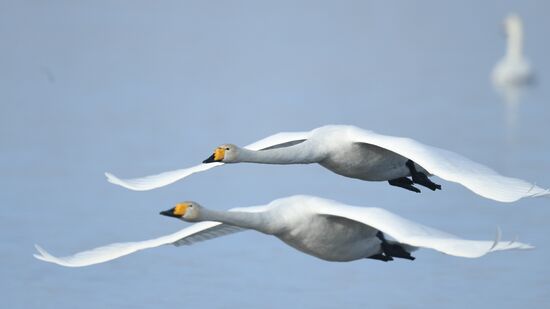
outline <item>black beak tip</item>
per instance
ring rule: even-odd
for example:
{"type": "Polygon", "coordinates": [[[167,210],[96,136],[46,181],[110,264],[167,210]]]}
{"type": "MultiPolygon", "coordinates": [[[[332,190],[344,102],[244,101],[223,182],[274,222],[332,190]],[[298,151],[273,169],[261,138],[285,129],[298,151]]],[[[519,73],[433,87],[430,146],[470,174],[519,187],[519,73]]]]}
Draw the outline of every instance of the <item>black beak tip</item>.
{"type": "Polygon", "coordinates": [[[212,155],[203,161],[202,163],[210,163],[215,162],[215,158],[214,160],[215,154],[212,154],[212,155]]]}
{"type": "Polygon", "coordinates": [[[173,211],[171,210],[167,210],[159,212],[160,216],[161,215],[172,217],[176,217],[173,213],[173,211]]]}

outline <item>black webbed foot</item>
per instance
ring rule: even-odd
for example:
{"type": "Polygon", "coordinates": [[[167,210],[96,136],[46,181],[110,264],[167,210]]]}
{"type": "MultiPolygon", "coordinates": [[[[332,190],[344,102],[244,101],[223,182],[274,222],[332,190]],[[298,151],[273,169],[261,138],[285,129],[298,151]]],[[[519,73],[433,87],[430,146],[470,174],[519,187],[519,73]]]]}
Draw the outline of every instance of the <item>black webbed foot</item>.
{"type": "Polygon", "coordinates": [[[412,182],[421,185],[430,189],[433,191],[437,190],[441,190],[441,185],[435,183],[430,180],[426,174],[417,171],[414,163],[412,160],[408,160],[405,165],[409,168],[412,178],[412,182]]]}
{"type": "Polygon", "coordinates": [[[437,190],[441,190],[441,185],[435,183],[430,180],[424,173],[418,172],[418,173],[412,176],[414,184],[415,183],[421,185],[430,189],[433,191],[437,190]]]}
{"type": "Polygon", "coordinates": [[[385,261],[393,260],[393,257],[397,258],[401,258],[410,260],[414,260],[416,259],[399,244],[390,244],[385,238],[384,234],[379,230],[376,235],[381,241],[381,245],[382,253],[369,257],[369,258],[382,260],[385,261]]]}
{"type": "Polygon", "coordinates": [[[367,258],[369,259],[373,259],[382,261],[386,262],[391,261],[394,259],[390,256],[387,256],[381,253],[379,254],[373,255],[367,258]]]}
{"type": "Polygon", "coordinates": [[[388,183],[393,186],[397,186],[414,192],[418,193],[422,192],[417,188],[413,186],[413,181],[406,177],[401,177],[403,178],[392,179],[394,180],[389,180],[388,183]]]}
{"type": "Polygon", "coordinates": [[[396,244],[390,244],[386,242],[382,244],[382,250],[383,250],[385,254],[389,255],[390,257],[403,258],[401,259],[415,260],[415,256],[414,258],[410,253],[403,249],[400,245],[396,244]]]}

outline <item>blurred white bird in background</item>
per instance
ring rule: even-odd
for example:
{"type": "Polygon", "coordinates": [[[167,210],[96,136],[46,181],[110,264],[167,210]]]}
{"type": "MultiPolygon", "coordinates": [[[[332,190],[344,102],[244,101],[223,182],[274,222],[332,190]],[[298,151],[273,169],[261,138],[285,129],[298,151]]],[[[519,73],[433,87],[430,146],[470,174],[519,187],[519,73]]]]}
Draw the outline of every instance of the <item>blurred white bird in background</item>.
{"type": "MultiPolygon", "coordinates": [[[[494,85],[498,88],[516,88],[527,84],[532,81],[533,75],[529,62],[523,55],[523,26],[521,18],[515,14],[511,14],[504,20],[504,28],[507,40],[507,47],[505,56],[497,63],[492,73],[492,78],[494,85]]],[[[518,99],[516,97],[512,99],[518,99]]]]}
{"type": "Polygon", "coordinates": [[[524,87],[532,82],[534,77],[529,61],[523,56],[523,23],[521,18],[516,14],[510,14],[504,21],[504,30],[507,42],[506,53],[504,57],[497,63],[491,75],[493,84],[496,89],[504,99],[506,106],[506,119],[507,125],[513,132],[517,126],[517,119],[518,107],[524,87]]]}
{"type": "Polygon", "coordinates": [[[34,255],[37,259],[68,267],[80,267],[105,262],[141,250],[168,244],[179,246],[186,245],[249,229],[274,236],[297,250],[324,260],[344,262],[368,258],[383,261],[390,261],[396,258],[414,260],[410,253],[419,248],[428,248],[453,256],[472,258],[477,258],[494,251],[517,249],[532,249],[530,245],[513,241],[500,241],[500,229],[494,241],[467,240],[405,219],[383,209],[351,206],[334,201],[312,196],[299,195],[275,200],[266,205],[231,209],[230,211],[218,211],[207,209],[194,202],[185,202],[177,204],[174,208],[161,212],[161,214],[196,223],[173,234],[145,241],[112,244],[64,257],[53,256],[37,245],[39,253],[34,255]]]}

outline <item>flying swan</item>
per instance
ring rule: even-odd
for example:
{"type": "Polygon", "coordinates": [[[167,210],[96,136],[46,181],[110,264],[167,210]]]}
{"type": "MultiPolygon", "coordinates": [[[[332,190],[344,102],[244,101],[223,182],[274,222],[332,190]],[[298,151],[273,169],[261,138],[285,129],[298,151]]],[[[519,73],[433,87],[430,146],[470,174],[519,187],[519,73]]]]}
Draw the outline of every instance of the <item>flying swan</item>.
{"type": "Polygon", "coordinates": [[[178,246],[190,244],[249,229],[277,237],[290,246],[302,252],[324,260],[344,262],[367,258],[390,262],[394,258],[414,260],[410,253],[418,248],[429,248],[449,255],[470,258],[477,258],[494,251],[516,249],[532,249],[530,245],[518,242],[500,241],[500,230],[494,241],[465,240],[453,235],[407,220],[380,208],[354,207],[334,201],[311,196],[293,196],[275,200],[267,205],[237,208],[226,211],[216,211],[205,208],[194,202],[185,202],[177,204],[174,208],[160,213],[164,215],[178,218],[190,222],[200,222],[172,234],[154,239],[138,242],[116,243],[64,257],[53,256],[40,247],[36,246],[39,253],[34,255],[37,259],[68,267],[80,267],[105,262],[141,250],[171,244],[178,246]]]}
{"type": "Polygon", "coordinates": [[[550,191],[516,178],[505,177],[485,166],[452,152],[422,144],[412,139],[382,135],[352,126],[340,125],[328,125],[306,132],[283,132],[268,137],[242,148],[231,144],[219,146],[210,157],[201,164],[190,168],[182,169],[136,179],[121,179],[109,173],[105,173],[109,182],[137,191],[149,190],[165,186],[197,172],[201,172],[226,163],[248,162],[270,164],[304,164],[317,163],[339,175],[370,181],[387,181],[392,185],[416,192],[421,192],[414,184],[418,184],[433,190],[441,189],[440,185],[433,183],[427,176],[435,175],[448,181],[459,183],[481,196],[502,202],[513,202],[525,197],[550,196],[550,191]]]}

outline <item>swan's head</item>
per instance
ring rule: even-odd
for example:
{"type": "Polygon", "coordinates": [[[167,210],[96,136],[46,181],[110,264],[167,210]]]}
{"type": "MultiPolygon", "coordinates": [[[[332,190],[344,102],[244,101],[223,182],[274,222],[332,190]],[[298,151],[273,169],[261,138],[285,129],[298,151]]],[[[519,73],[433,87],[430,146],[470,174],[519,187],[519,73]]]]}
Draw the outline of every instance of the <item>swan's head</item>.
{"type": "Polygon", "coordinates": [[[196,221],[198,218],[202,207],[198,203],[191,201],[187,201],[179,203],[174,207],[168,210],[162,211],[159,213],[162,215],[178,218],[187,221],[196,221]]]}
{"type": "Polygon", "coordinates": [[[504,29],[507,36],[511,36],[515,37],[517,36],[521,36],[522,30],[522,22],[521,18],[517,15],[516,14],[512,14],[508,16],[507,16],[504,21],[504,29]]]}
{"type": "Polygon", "coordinates": [[[216,148],[211,156],[202,162],[205,163],[219,162],[230,163],[235,162],[237,157],[238,147],[232,144],[225,144],[216,148]]]}

